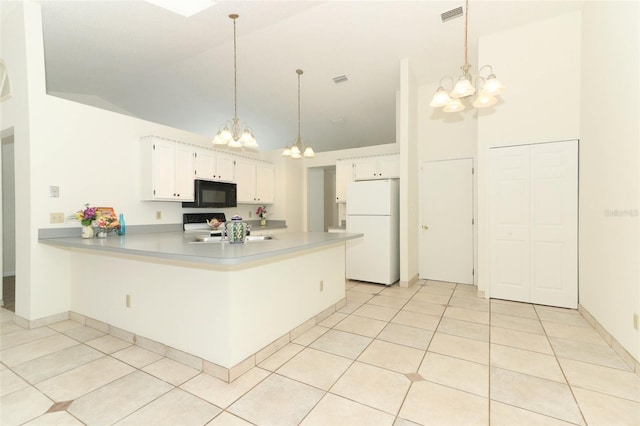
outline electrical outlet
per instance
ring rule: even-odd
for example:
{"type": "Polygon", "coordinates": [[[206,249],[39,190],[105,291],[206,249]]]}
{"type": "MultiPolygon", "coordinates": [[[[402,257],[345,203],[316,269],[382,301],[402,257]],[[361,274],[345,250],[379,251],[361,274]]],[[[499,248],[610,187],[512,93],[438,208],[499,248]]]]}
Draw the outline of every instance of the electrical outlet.
{"type": "Polygon", "coordinates": [[[160,211],[156,211],[156,220],[161,220],[162,218],[162,212],[160,211]]]}
{"type": "Polygon", "coordinates": [[[50,215],[50,222],[51,224],[58,223],[64,223],[64,213],[56,212],[51,212],[50,215]]]}
{"type": "Polygon", "coordinates": [[[634,313],[633,318],[633,325],[635,330],[639,330],[639,321],[640,323],[639,315],[638,313],[634,313]]]}
{"type": "Polygon", "coordinates": [[[324,283],[323,280],[320,280],[320,291],[322,292],[324,287],[324,283]]]}
{"type": "Polygon", "coordinates": [[[126,300],[125,303],[127,308],[131,308],[131,297],[128,293],[126,296],[126,300]]]}

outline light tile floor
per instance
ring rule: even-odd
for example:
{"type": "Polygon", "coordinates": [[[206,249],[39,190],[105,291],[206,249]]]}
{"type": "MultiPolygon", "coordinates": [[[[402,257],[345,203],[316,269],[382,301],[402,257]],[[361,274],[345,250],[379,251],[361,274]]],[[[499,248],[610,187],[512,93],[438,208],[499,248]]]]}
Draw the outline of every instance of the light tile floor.
{"type": "Polygon", "coordinates": [[[177,425],[416,425],[569,425],[640,425],[640,380],[577,311],[520,303],[477,298],[474,287],[427,280],[408,289],[352,282],[347,283],[347,305],[284,347],[232,383],[225,383],[184,365],[70,320],[32,330],[23,330],[12,321],[13,313],[2,309],[0,344],[0,424],[5,425],[177,425]]]}

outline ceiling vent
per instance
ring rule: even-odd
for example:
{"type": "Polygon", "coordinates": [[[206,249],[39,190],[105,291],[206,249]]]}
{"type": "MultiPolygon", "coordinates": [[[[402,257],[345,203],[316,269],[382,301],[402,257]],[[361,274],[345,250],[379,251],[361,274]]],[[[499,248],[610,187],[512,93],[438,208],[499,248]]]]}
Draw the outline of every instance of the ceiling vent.
{"type": "Polygon", "coordinates": [[[455,19],[459,17],[463,16],[463,9],[461,5],[460,7],[458,7],[443,13],[441,13],[441,17],[442,23],[455,19]]]}
{"type": "Polygon", "coordinates": [[[348,81],[348,79],[346,75],[341,75],[333,78],[334,83],[338,84],[341,83],[348,81]]]}

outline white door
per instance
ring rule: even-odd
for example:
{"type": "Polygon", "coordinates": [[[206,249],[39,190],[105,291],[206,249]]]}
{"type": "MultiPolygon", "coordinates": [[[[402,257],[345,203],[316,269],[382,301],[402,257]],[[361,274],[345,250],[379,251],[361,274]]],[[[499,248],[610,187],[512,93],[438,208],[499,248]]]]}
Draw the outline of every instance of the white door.
{"type": "Polygon", "coordinates": [[[490,188],[490,211],[492,235],[490,247],[491,275],[491,297],[516,301],[529,302],[529,146],[518,146],[516,147],[496,149],[491,151],[490,168],[492,179],[492,184],[490,188]]]}
{"type": "Polygon", "coordinates": [[[492,149],[490,167],[490,223],[491,297],[571,308],[577,308],[577,228],[578,150],[577,141],[550,143],[492,149]]]}
{"type": "Polygon", "coordinates": [[[530,239],[531,261],[531,303],[577,308],[578,282],[577,236],[578,226],[578,148],[576,140],[567,142],[532,145],[531,150],[531,235],[530,239]]]}
{"type": "Polygon", "coordinates": [[[421,169],[421,219],[420,242],[420,278],[468,284],[473,284],[473,166],[472,159],[457,159],[443,161],[423,162],[421,169]]]}

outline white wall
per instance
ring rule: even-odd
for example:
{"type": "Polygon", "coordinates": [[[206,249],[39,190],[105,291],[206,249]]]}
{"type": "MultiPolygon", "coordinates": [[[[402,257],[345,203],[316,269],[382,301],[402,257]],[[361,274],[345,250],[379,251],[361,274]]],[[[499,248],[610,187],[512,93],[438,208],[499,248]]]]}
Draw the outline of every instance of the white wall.
{"type": "Polygon", "coordinates": [[[582,63],[580,149],[580,302],[594,317],[636,360],[640,360],[640,333],[633,328],[633,313],[640,314],[640,219],[638,210],[640,198],[640,78],[640,2],[586,2],[583,10],[582,63]]]}
{"type": "Polygon", "coordinates": [[[487,185],[488,151],[490,147],[575,139],[579,139],[580,105],[580,50],[581,19],[580,12],[574,12],[480,38],[479,46],[479,63],[491,64],[496,75],[507,88],[501,96],[502,100],[493,108],[478,111],[478,145],[476,163],[478,234],[478,289],[490,295],[488,219],[488,189],[487,185]]]}

